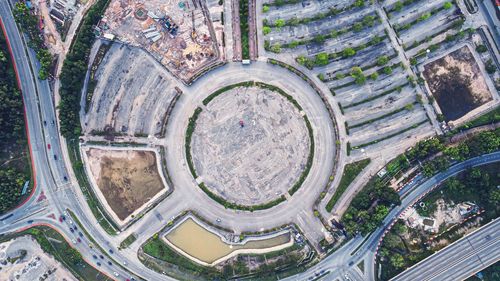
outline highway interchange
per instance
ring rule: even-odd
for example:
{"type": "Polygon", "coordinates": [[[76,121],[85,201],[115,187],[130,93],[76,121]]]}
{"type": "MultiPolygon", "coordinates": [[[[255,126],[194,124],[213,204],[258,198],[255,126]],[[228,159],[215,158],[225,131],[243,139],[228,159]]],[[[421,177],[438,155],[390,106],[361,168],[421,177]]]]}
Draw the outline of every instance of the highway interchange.
{"type": "MultiPolygon", "coordinates": [[[[0,233],[15,231],[37,224],[49,225],[59,231],[74,247],[80,251],[87,262],[116,280],[124,280],[132,276],[149,280],[174,280],[168,277],[148,269],[138,260],[136,253],[139,243],[135,243],[131,249],[117,250],[119,244],[126,233],[113,237],[106,234],[92,214],[72,174],[71,169],[66,166],[69,160],[63,150],[63,142],[59,136],[53,95],[47,81],[39,80],[36,76],[38,65],[32,50],[27,50],[25,42],[14,21],[8,1],[0,1],[0,17],[10,43],[24,100],[31,152],[36,181],[36,189],[28,200],[10,214],[4,214],[0,224],[0,233]],[[65,213],[66,208],[73,211],[97,245],[104,249],[105,253],[98,250],[94,244],[91,248],[89,237],[85,237],[82,243],[73,243],[79,237],[78,230],[74,233],[69,230],[75,224],[68,215],[63,223],[47,216],[54,214],[56,218],[65,213]],[[104,259],[95,259],[92,255],[104,255],[104,259]],[[51,143],[51,149],[46,148],[51,143]],[[106,262],[111,260],[111,266],[106,262]]],[[[374,266],[374,259],[378,244],[386,231],[400,214],[439,183],[463,170],[476,165],[500,161],[500,152],[472,159],[455,165],[448,170],[433,177],[406,192],[401,205],[394,208],[384,221],[383,225],[367,238],[357,237],[307,271],[289,278],[289,280],[306,280],[319,274],[329,273],[324,276],[322,280],[371,280],[375,279],[374,266]],[[361,260],[365,260],[365,274],[362,274],[356,266],[361,260]]],[[[233,79],[247,75],[247,70],[238,65],[231,64],[226,67],[211,72],[195,84],[193,92],[207,83],[222,76],[219,72],[228,71],[235,75],[233,79]]],[[[490,243],[483,242],[483,246],[498,243],[500,226],[497,221],[452,246],[481,238],[496,231],[497,235],[490,235],[490,243]]],[[[274,210],[255,215],[243,222],[251,227],[270,227],[275,221],[265,224],[267,215],[278,217],[274,210]]],[[[127,232],[137,231],[142,242],[158,229],[142,228],[144,233],[139,232],[139,226],[158,222],[152,220],[154,216],[150,216],[127,232]]],[[[167,218],[185,209],[191,202],[186,202],[173,208],[164,204],[164,209],[156,210],[167,218]]],[[[265,63],[255,63],[255,73],[263,78],[272,76],[275,69],[268,69],[265,63]]],[[[225,223],[231,223],[231,217],[235,213],[225,212],[223,208],[216,208],[211,211],[210,217],[222,217],[225,223]]],[[[453,280],[458,276],[452,275],[454,264],[445,264],[450,268],[441,272],[438,280],[453,280]]],[[[437,254],[439,255],[456,254],[455,247],[437,254]]],[[[174,193],[168,200],[173,203],[183,193],[174,193]]],[[[497,251],[489,254],[489,258],[498,260],[500,255],[497,251]]],[[[175,162],[170,162],[174,173],[185,173],[185,169],[176,171],[175,162]]],[[[461,273],[460,278],[476,271],[476,267],[461,273]]],[[[307,227],[312,218],[305,215],[303,227],[307,227]]],[[[435,257],[431,257],[424,264],[432,267],[435,257]]],[[[193,201],[205,196],[196,189],[197,193],[193,201]]],[[[186,126],[180,122],[174,130],[181,130],[186,126]]],[[[402,275],[395,280],[412,280],[402,275]]],[[[284,214],[290,211],[283,207],[280,213],[284,214]]],[[[191,114],[189,107],[184,113],[191,114]]],[[[312,194],[309,198],[315,198],[317,194],[312,194]]],[[[166,139],[172,143],[178,140],[166,139]]],[[[311,227],[318,227],[313,221],[311,227]]],[[[298,82],[297,87],[305,87],[298,82]]],[[[220,78],[228,83],[232,81],[220,78]]],[[[465,258],[462,263],[469,262],[465,258]]],[[[429,280],[437,277],[429,276],[429,280]]],[[[413,269],[406,274],[412,274],[413,269]]]]}

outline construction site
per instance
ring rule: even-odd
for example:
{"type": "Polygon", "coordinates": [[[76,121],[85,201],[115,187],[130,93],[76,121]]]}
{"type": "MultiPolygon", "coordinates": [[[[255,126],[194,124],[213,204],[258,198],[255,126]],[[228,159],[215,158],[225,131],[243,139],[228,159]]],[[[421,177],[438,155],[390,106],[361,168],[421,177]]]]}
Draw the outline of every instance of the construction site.
{"type": "Polygon", "coordinates": [[[221,59],[214,30],[208,15],[208,11],[204,3],[199,0],[176,1],[170,0],[155,0],[151,1],[135,0],[112,0],[97,28],[97,32],[105,39],[118,41],[133,46],[139,47],[146,50],[173,74],[185,82],[189,82],[206,68],[216,63],[221,59]]]}

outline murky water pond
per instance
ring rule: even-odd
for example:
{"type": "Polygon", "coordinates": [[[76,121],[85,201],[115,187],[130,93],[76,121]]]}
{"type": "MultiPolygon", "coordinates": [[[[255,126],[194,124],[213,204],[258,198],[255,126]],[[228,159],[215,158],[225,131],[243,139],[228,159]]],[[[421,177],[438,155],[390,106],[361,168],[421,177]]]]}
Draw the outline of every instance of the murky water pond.
{"type": "Polygon", "coordinates": [[[231,245],[223,242],[219,236],[209,231],[197,223],[193,219],[188,218],[169,233],[165,237],[169,242],[189,255],[206,263],[210,264],[228,255],[237,250],[245,249],[247,250],[256,249],[268,249],[285,244],[289,242],[291,238],[289,233],[285,233],[277,236],[266,239],[258,240],[251,240],[242,245],[231,245]]]}

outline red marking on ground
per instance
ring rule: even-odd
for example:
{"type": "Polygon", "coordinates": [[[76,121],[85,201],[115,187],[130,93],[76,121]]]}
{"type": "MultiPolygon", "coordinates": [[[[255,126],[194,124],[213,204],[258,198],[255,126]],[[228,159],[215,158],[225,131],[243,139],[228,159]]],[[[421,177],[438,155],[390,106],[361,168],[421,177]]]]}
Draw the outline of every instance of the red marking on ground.
{"type": "Polygon", "coordinates": [[[43,191],[42,191],[37,200],[37,202],[40,202],[46,199],[48,197],[45,196],[43,191]]]}
{"type": "MultiPolygon", "coordinates": [[[[26,117],[26,110],[24,97],[22,94],[23,103],[25,126],[27,140],[29,148],[31,165],[32,172],[33,188],[29,196],[25,199],[17,206],[13,209],[16,209],[22,206],[31,199],[37,187],[36,176],[36,172],[33,157],[32,148],[29,135],[28,121],[26,117]]],[[[13,53],[7,33],[2,21],[0,17],[0,26],[6,40],[7,45],[13,66],[16,77],[17,84],[20,91],[22,93],[21,85],[19,76],[16,64],[14,58],[13,53]]]]}

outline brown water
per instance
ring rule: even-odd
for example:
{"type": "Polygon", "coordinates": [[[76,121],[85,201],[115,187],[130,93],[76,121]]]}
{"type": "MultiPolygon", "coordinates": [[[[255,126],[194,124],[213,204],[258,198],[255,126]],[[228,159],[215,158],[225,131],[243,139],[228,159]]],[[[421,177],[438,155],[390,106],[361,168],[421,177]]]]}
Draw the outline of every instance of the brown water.
{"type": "Polygon", "coordinates": [[[224,257],[237,250],[244,249],[266,249],[285,244],[290,241],[290,234],[286,233],[267,239],[249,241],[242,245],[230,245],[222,241],[219,236],[207,230],[198,224],[193,219],[188,218],[168,234],[165,236],[168,241],[187,254],[206,263],[210,264],[223,257],[224,257]]]}

